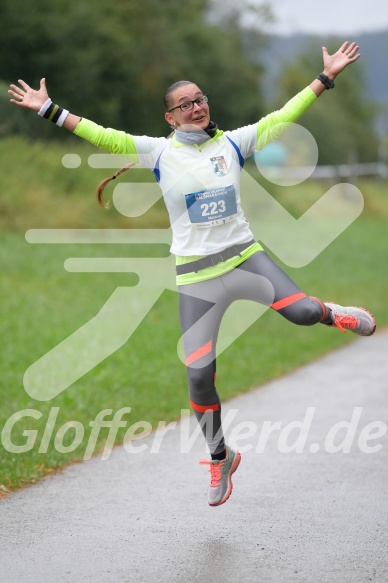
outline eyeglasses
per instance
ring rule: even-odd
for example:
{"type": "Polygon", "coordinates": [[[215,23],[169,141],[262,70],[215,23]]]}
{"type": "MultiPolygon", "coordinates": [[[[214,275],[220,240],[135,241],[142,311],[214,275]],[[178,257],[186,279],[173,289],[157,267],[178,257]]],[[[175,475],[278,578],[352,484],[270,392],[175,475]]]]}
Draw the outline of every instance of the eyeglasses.
{"type": "Polygon", "coordinates": [[[185,102],[167,111],[171,112],[176,109],[180,108],[182,112],[186,112],[191,111],[194,107],[194,103],[195,103],[200,106],[204,105],[204,104],[208,103],[208,96],[206,95],[202,95],[196,99],[185,102]]]}

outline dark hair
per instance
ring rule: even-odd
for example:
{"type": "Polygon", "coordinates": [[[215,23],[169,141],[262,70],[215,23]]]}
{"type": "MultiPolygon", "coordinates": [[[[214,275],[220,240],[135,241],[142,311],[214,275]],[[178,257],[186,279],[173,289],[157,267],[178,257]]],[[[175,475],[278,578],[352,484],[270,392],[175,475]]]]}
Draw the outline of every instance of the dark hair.
{"type": "Polygon", "coordinates": [[[171,94],[177,89],[182,86],[187,85],[196,84],[191,81],[183,80],[176,82],[167,88],[167,89],[164,96],[164,103],[166,111],[171,108],[171,94]]]}
{"type": "MultiPolygon", "coordinates": [[[[131,163],[119,170],[111,177],[105,179],[101,181],[97,188],[96,194],[99,205],[105,208],[110,208],[109,203],[105,203],[103,199],[103,191],[105,187],[110,181],[115,179],[127,170],[131,168],[135,164],[131,163]]],[[[185,85],[195,84],[191,81],[185,80],[180,81],[176,82],[169,87],[167,89],[164,96],[164,103],[166,111],[171,108],[171,94],[178,88],[185,85]]]]}
{"type": "Polygon", "coordinates": [[[106,185],[112,180],[114,180],[123,173],[131,168],[136,164],[130,163],[119,170],[112,176],[105,179],[100,182],[97,188],[96,194],[99,205],[106,209],[110,209],[110,204],[104,202],[103,197],[103,191],[106,185]]]}

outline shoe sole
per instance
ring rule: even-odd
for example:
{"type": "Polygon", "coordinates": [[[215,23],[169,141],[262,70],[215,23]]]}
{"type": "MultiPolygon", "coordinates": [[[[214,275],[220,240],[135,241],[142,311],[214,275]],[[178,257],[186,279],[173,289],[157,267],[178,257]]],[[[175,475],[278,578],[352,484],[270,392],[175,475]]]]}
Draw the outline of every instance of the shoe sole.
{"type": "MultiPolygon", "coordinates": [[[[374,316],[369,311],[362,307],[358,306],[348,306],[349,308],[353,308],[361,310],[369,315],[372,319],[374,323],[373,331],[369,334],[358,334],[353,330],[349,330],[351,331],[357,335],[367,337],[373,335],[376,329],[376,320],[374,316]]],[[[326,304],[333,305],[339,305],[332,302],[325,302],[326,304]]]]}
{"type": "Polygon", "coordinates": [[[372,319],[374,323],[374,325],[373,329],[371,333],[365,336],[370,336],[374,334],[377,325],[375,317],[367,310],[364,308],[360,308],[358,309],[363,309],[365,312],[369,314],[369,315],[372,319]]]}
{"type": "Polygon", "coordinates": [[[209,504],[209,506],[215,507],[224,504],[229,498],[233,490],[232,475],[237,469],[240,463],[241,459],[241,454],[238,452],[236,452],[236,456],[231,468],[231,470],[229,474],[228,487],[227,491],[224,497],[219,503],[213,504],[209,504]]]}

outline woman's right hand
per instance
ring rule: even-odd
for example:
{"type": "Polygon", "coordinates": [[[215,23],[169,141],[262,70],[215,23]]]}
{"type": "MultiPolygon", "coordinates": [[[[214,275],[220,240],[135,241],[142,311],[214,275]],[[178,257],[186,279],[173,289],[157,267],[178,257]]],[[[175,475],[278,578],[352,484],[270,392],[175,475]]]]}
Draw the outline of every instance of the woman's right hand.
{"type": "Polygon", "coordinates": [[[46,88],[45,78],[42,78],[40,82],[40,90],[33,90],[27,83],[20,79],[18,80],[19,86],[11,84],[8,93],[12,96],[11,102],[20,107],[24,107],[32,110],[38,112],[49,97],[46,88]]]}

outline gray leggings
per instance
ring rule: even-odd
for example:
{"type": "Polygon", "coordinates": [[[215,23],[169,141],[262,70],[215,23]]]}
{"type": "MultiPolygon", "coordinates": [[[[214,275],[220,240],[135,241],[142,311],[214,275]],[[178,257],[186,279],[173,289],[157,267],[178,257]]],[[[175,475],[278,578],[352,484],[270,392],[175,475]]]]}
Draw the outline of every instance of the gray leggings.
{"type": "Polygon", "coordinates": [[[298,325],[310,326],[319,322],[330,323],[330,315],[324,305],[318,298],[308,297],[290,278],[263,250],[256,253],[236,268],[221,276],[202,282],[186,285],[179,287],[180,313],[184,349],[185,353],[190,396],[190,401],[197,419],[200,423],[211,454],[220,454],[225,446],[221,425],[221,405],[215,386],[216,360],[216,343],[222,318],[226,310],[234,301],[239,299],[250,300],[269,306],[288,320],[298,325]]]}

